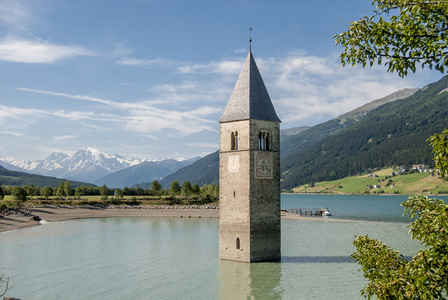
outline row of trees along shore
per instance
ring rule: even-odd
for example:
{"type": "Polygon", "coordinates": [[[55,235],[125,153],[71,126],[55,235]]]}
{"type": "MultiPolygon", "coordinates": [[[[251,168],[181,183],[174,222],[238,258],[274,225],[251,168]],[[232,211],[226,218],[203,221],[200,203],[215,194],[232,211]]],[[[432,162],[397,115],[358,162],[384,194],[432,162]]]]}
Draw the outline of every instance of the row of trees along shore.
{"type": "Polygon", "coordinates": [[[68,179],[58,187],[52,187],[48,186],[42,187],[32,185],[26,186],[0,186],[0,200],[3,200],[5,196],[10,195],[19,204],[29,199],[44,200],[82,200],[86,196],[100,196],[101,201],[112,200],[122,200],[130,197],[134,202],[139,198],[155,199],[176,200],[182,199],[193,200],[200,200],[204,203],[210,203],[218,200],[219,192],[219,186],[214,184],[206,185],[201,187],[196,183],[192,184],[188,181],[184,181],[181,186],[178,181],[173,181],[170,189],[164,190],[158,181],[154,180],[151,185],[151,189],[144,189],[139,186],[119,188],[109,188],[105,185],[100,187],[82,186],[73,189],[68,179]]]}

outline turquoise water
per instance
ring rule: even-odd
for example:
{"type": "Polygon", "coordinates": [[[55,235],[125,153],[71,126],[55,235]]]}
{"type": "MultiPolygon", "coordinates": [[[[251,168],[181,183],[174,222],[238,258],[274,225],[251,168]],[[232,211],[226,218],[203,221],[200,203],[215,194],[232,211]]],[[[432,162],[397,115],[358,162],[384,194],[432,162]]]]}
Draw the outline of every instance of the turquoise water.
{"type": "MultiPolygon", "coordinates": [[[[419,243],[410,239],[406,223],[402,222],[310,221],[282,220],[282,261],[275,263],[242,263],[218,260],[218,219],[144,218],[109,218],[66,221],[46,224],[41,226],[0,233],[0,273],[9,276],[14,287],[6,296],[28,299],[361,299],[359,292],[365,283],[362,273],[358,272],[359,266],[348,257],[354,250],[352,243],[353,235],[368,234],[385,242],[407,256],[413,256],[421,247],[419,243]]],[[[356,199],[320,199],[315,201],[329,201],[338,205],[328,205],[333,212],[356,199]]],[[[305,205],[311,198],[305,198],[300,204],[300,195],[284,195],[284,204],[288,203],[305,205]]],[[[366,205],[383,197],[372,198],[368,201],[362,196],[359,201],[366,205]]]]}
{"type": "MultiPolygon", "coordinates": [[[[291,208],[329,208],[333,215],[331,218],[335,219],[360,220],[398,222],[410,222],[409,218],[403,217],[404,208],[399,205],[410,197],[403,195],[341,195],[319,194],[284,194],[282,197],[282,208],[286,209],[291,208]]],[[[437,196],[438,199],[442,199],[446,202],[447,196],[437,196]]]]}

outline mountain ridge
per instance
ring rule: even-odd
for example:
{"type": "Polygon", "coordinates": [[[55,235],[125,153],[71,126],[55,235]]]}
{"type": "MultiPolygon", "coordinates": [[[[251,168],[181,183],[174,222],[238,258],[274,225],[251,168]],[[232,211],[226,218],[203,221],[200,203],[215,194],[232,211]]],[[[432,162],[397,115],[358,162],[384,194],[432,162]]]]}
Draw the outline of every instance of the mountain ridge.
{"type": "MultiPolygon", "coordinates": [[[[42,187],[46,186],[57,187],[67,180],[63,179],[54,177],[40,175],[25,173],[27,172],[12,171],[0,166],[0,185],[9,185],[14,186],[33,185],[42,187]]],[[[93,186],[93,184],[83,182],[75,181],[69,181],[72,187],[75,188],[82,185],[87,186],[93,186]]]]}
{"type": "MultiPolygon", "coordinates": [[[[374,100],[358,108],[326,122],[310,127],[298,127],[292,130],[286,129],[281,129],[281,158],[282,170],[287,169],[285,166],[285,158],[296,153],[303,153],[307,148],[312,146],[320,140],[337,132],[357,122],[374,109],[386,103],[392,102],[409,96],[420,90],[416,88],[414,89],[403,89],[382,98],[374,100]],[[287,134],[292,132],[294,134],[287,134]]],[[[216,151],[193,164],[177,171],[163,179],[161,183],[164,188],[169,188],[172,181],[176,180],[180,183],[187,180],[193,183],[197,183],[201,185],[213,183],[218,184],[219,180],[219,151],[216,151]]]]}
{"type": "Polygon", "coordinates": [[[444,77],[440,80],[428,85],[406,98],[387,103],[369,112],[364,118],[348,127],[315,143],[305,151],[296,153],[284,159],[284,164],[287,168],[282,169],[282,188],[289,189],[304,184],[338,179],[362,173],[374,168],[379,168],[397,165],[403,165],[422,164],[433,165],[431,148],[426,140],[433,134],[442,132],[448,120],[448,108],[445,104],[448,100],[448,93],[444,92],[448,85],[448,77],[444,77]]]}
{"type": "Polygon", "coordinates": [[[105,176],[96,180],[94,184],[101,185],[105,184],[105,185],[111,188],[123,188],[126,186],[131,187],[137,184],[154,181],[155,180],[160,180],[178,170],[195,162],[201,158],[199,156],[194,158],[180,161],[173,159],[169,159],[158,161],[147,161],[118,171],[105,176]]]}
{"type": "Polygon", "coordinates": [[[96,179],[111,173],[136,164],[146,161],[146,159],[141,159],[130,156],[123,156],[116,154],[112,155],[102,152],[95,148],[87,147],[74,153],[73,156],[58,152],[54,152],[42,160],[38,160],[34,162],[26,161],[18,161],[11,159],[0,159],[0,165],[3,161],[9,164],[21,168],[24,172],[41,175],[74,180],[79,180],[92,183],[96,179]]]}
{"type": "MultiPolygon", "coordinates": [[[[171,169],[163,164],[170,165],[175,161],[178,162],[179,167],[183,167],[198,159],[193,157],[192,161],[188,159],[165,159],[152,161],[128,155],[110,154],[105,153],[93,147],[87,147],[70,155],[58,152],[53,152],[44,159],[32,162],[24,160],[16,160],[12,158],[0,159],[0,165],[9,170],[59,178],[98,184],[105,184],[98,180],[119,171],[136,166],[146,162],[152,163],[153,167],[158,167],[173,171],[177,170],[178,167],[171,169]]],[[[167,174],[168,171],[162,172],[153,171],[158,174],[155,178],[160,178],[161,174],[167,174]]]]}

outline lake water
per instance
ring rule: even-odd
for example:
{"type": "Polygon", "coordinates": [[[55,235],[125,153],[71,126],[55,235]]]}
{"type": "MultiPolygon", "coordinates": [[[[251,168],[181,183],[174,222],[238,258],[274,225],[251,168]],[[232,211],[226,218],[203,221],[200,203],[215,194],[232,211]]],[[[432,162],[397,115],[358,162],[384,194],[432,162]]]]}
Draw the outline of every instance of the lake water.
{"type": "Polygon", "coordinates": [[[368,234],[385,242],[407,256],[413,256],[421,247],[418,241],[411,240],[406,223],[401,218],[403,210],[399,205],[407,196],[347,196],[313,195],[282,195],[282,208],[329,207],[335,218],[345,218],[363,220],[376,220],[375,222],[282,220],[282,261],[273,263],[243,263],[218,260],[218,219],[144,218],[118,218],[77,220],[51,223],[40,226],[0,233],[0,273],[10,277],[13,288],[6,296],[28,299],[287,299],[362,299],[359,292],[366,283],[358,265],[348,257],[355,250],[352,244],[354,235],[368,234]]]}

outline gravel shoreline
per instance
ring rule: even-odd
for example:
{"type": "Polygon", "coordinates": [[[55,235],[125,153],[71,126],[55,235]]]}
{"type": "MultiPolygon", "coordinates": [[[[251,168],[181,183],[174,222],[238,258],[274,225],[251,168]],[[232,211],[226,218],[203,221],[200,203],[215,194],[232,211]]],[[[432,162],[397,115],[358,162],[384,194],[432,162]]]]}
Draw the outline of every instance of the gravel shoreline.
{"type": "MultiPolygon", "coordinates": [[[[133,217],[149,217],[172,218],[219,218],[219,207],[212,205],[180,206],[159,205],[137,206],[121,205],[99,206],[81,206],[77,207],[67,206],[55,206],[48,205],[39,207],[30,207],[19,211],[7,209],[0,211],[0,232],[40,225],[42,222],[54,222],[77,219],[98,218],[133,217]]],[[[283,219],[300,220],[327,221],[346,221],[344,220],[330,219],[322,217],[303,217],[296,214],[289,213],[282,211],[281,215],[283,219]]]]}

